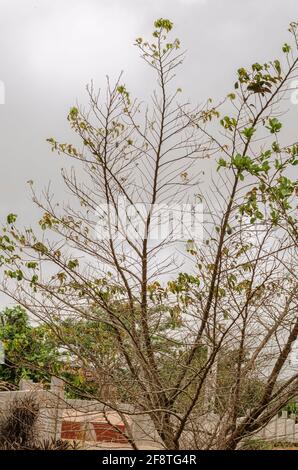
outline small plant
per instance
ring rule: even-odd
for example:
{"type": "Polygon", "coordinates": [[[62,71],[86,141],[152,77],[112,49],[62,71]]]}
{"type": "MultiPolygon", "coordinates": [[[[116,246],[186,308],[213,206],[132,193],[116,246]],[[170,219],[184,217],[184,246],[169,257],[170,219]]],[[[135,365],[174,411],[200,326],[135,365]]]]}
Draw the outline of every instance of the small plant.
{"type": "Polygon", "coordinates": [[[35,427],[39,412],[39,405],[33,397],[28,395],[20,399],[19,398],[14,399],[10,404],[7,411],[3,415],[0,421],[0,448],[8,450],[9,449],[13,450],[17,448],[29,448],[33,446],[35,441],[35,427]]]}
{"type": "Polygon", "coordinates": [[[272,444],[273,448],[275,449],[279,448],[280,449],[297,448],[298,448],[298,443],[286,441],[274,441],[272,444]]]}
{"type": "Polygon", "coordinates": [[[39,441],[36,426],[39,413],[39,405],[32,395],[28,395],[20,399],[20,398],[13,399],[8,408],[1,417],[0,422],[0,450],[74,450],[78,448],[78,443],[65,441],[60,439],[56,440],[55,439],[43,441],[39,441]]]}
{"type": "Polygon", "coordinates": [[[79,448],[79,444],[73,441],[74,442],[65,441],[60,439],[56,440],[55,439],[51,440],[45,441],[44,442],[37,444],[35,449],[31,449],[34,450],[53,450],[57,451],[68,450],[76,450],[79,448]]]}
{"type": "Polygon", "coordinates": [[[256,438],[248,438],[243,441],[241,448],[241,450],[272,450],[273,445],[272,442],[266,441],[262,439],[256,438]]]}
{"type": "Polygon", "coordinates": [[[297,424],[298,422],[298,403],[294,402],[289,402],[285,408],[285,410],[291,415],[295,415],[295,420],[297,424]]]}

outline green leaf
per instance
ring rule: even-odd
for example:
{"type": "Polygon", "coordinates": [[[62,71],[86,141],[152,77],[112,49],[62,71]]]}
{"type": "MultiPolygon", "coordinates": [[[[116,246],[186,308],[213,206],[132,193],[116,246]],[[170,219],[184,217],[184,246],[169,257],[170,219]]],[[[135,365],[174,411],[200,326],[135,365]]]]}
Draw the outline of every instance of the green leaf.
{"type": "Polygon", "coordinates": [[[77,267],[78,267],[79,263],[77,259],[73,259],[75,260],[69,260],[67,265],[69,269],[73,270],[74,269],[77,267]]]}
{"type": "Polygon", "coordinates": [[[16,214],[12,214],[12,213],[8,215],[7,218],[7,222],[10,226],[11,225],[15,223],[17,219],[17,215],[16,214]]]}
{"type": "Polygon", "coordinates": [[[227,167],[227,163],[226,160],[225,160],[222,158],[220,158],[218,162],[217,172],[221,167],[227,167]]]}
{"type": "Polygon", "coordinates": [[[164,29],[168,32],[172,30],[173,26],[173,24],[170,20],[161,18],[154,22],[154,27],[157,28],[164,29]]]}
{"type": "Polygon", "coordinates": [[[270,133],[274,134],[278,133],[281,129],[282,127],[282,123],[276,118],[269,118],[268,123],[270,125],[266,126],[265,126],[269,131],[270,129],[270,133]]]}
{"type": "Polygon", "coordinates": [[[251,139],[256,130],[254,127],[248,127],[250,128],[245,128],[242,132],[242,133],[247,139],[251,139]]]}
{"type": "Polygon", "coordinates": [[[72,107],[69,113],[69,119],[73,121],[77,119],[79,112],[78,108],[74,107],[72,107]]]}
{"type": "Polygon", "coordinates": [[[286,43],[285,43],[282,48],[282,50],[283,52],[288,54],[291,50],[291,46],[286,43]]]}
{"type": "Polygon", "coordinates": [[[28,269],[37,269],[35,268],[39,265],[38,264],[37,262],[28,262],[26,265],[28,269]]]}
{"type": "Polygon", "coordinates": [[[279,60],[275,60],[274,62],[274,66],[276,70],[277,71],[279,76],[281,75],[281,65],[279,60]]]}
{"type": "Polygon", "coordinates": [[[40,242],[38,242],[34,244],[32,248],[36,251],[41,253],[44,254],[48,252],[48,250],[46,246],[42,243],[40,242]]]}

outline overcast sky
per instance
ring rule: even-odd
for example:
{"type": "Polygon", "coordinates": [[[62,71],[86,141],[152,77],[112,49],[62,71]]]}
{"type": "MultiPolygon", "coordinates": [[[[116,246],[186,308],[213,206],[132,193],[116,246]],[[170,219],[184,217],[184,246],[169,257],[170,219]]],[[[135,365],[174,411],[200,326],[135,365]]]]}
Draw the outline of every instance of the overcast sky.
{"type": "MultiPolygon", "coordinates": [[[[161,17],[169,18],[174,22],[177,35],[188,52],[184,68],[180,72],[177,83],[194,102],[204,100],[209,97],[219,98],[231,91],[235,80],[235,71],[240,66],[281,56],[279,47],[288,40],[287,27],[289,22],[298,19],[298,0],[70,0],[0,0],[0,80],[4,83],[6,92],[5,103],[0,105],[0,155],[1,161],[0,184],[0,213],[1,219],[11,211],[21,213],[24,222],[30,222],[31,204],[26,181],[33,179],[41,188],[50,180],[57,181],[61,162],[50,150],[45,138],[53,136],[62,141],[71,139],[66,118],[69,108],[78,101],[85,102],[84,86],[93,78],[97,87],[103,86],[106,73],[114,79],[122,69],[125,73],[125,83],[133,93],[141,98],[149,92],[149,84],[146,75],[147,71],[132,44],[137,36],[150,36],[154,19],[161,17]]],[[[291,120],[292,133],[297,127],[298,106],[290,111],[295,118],[291,120]]]]}

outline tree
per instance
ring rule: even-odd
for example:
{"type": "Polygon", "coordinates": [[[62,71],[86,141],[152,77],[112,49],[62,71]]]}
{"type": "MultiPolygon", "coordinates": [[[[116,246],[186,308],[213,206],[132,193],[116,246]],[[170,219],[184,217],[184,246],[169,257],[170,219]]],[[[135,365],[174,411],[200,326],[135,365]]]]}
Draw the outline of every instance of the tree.
{"type": "MultiPolygon", "coordinates": [[[[283,45],[284,59],[239,69],[234,89],[223,102],[215,106],[210,99],[200,108],[177,102],[181,89],[173,86],[174,75],[183,58],[178,39],[170,40],[173,24],[167,19],[156,20],[152,41],[137,39],[136,44],[143,58],[155,74],[157,87],[148,106],[144,107],[131,97],[120,76],[114,87],[108,79],[105,103],[92,87],[87,88],[90,104],[89,112],[73,107],[68,116],[69,123],[82,144],[81,148],[49,138],[53,150],[68,157],[84,170],[83,176],[75,169],[63,171],[62,177],[73,198],[61,208],[49,191],[41,199],[32,186],[33,199],[43,213],[39,223],[42,233],[30,228],[24,231],[17,228],[15,214],[9,214],[1,240],[3,276],[2,289],[52,329],[63,342],[65,349],[94,374],[101,374],[104,367],[106,379],[118,393],[105,399],[93,389],[93,397],[123,415],[124,411],[118,399],[124,396],[135,406],[135,414],[143,413],[150,417],[161,442],[167,449],[190,448],[235,449],[243,439],[259,430],[297,393],[298,375],[283,376],[291,347],[298,334],[297,305],[297,220],[294,215],[297,204],[297,180],[291,178],[297,164],[298,144],[282,145],[280,139],[282,129],[280,105],[297,70],[297,23],[290,24],[294,45],[283,45]],[[72,330],[72,340],[60,334],[61,318],[97,324],[96,345],[100,347],[101,335],[108,331],[107,342],[114,344],[113,360],[108,362],[89,345],[73,348],[77,333],[72,330]],[[188,222],[193,209],[184,203],[204,202],[204,243],[193,233],[181,239],[181,231],[191,232],[188,222]],[[221,377],[220,358],[233,350],[233,375],[229,374],[229,391],[221,377]],[[242,399],[253,379],[263,384],[245,408],[242,399]],[[199,182],[207,157],[213,166],[211,185],[199,182]],[[165,234],[162,219],[171,212],[169,229],[165,234]],[[214,409],[223,392],[225,386],[225,406],[214,409]],[[179,208],[178,220],[173,214],[179,208]],[[161,231],[154,239],[154,230],[161,231]]],[[[132,439],[128,426],[128,436],[133,446],[137,445],[132,439]]],[[[77,344],[82,340],[78,329],[77,344]]]]}
{"type": "Polygon", "coordinates": [[[0,339],[4,347],[5,355],[5,363],[0,365],[0,377],[3,382],[17,386],[21,378],[31,379],[39,382],[49,382],[50,374],[58,372],[60,364],[58,359],[60,354],[55,347],[49,331],[45,325],[35,326],[30,325],[27,313],[23,308],[19,306],[4,309],[0,314],[0,339]]]}
{"type": "MultiPolygon", "coordinates": [[[[215,409],[217,413],[224,414],[227,409],[230,405],[231,393],[235,385],[235,371],[238,365],[240,350],[228,350],[221,353],[221,356],[218,361],[217,368],[215,402],[215,409]]],[[[255,376],[252,374],[248,374],[243,377],[239,400],[239,404],[237,412],[237,417],[245,416],[248,410],[252,409],[255,404],[261,397],[264,390],[264,383],[258,371],[254,371],[255,376]]],[[[243,361],[243,365],[249,366],[249,353],[245,351],[246,362],[243,361]]]]}
{"type": "Polygon", "coordinates": [[[0,339],[4,348],[5,361],[0,366],[0,378],[7,388],[19,385],[20,379],[24,378],[49,385],[52,374],[66,378],[70,385],[65,391],[73,397],[85,395],[87,397],[96,390],[97,395],[104,394],[108,384],[105,381],[105,370],[103,366],[113,361],[113,366],[117,366],[114,359],[115,349],[108,334],[108,329],[100,323],[81,321],[75,321],[70,318],[57,323],[55,332],[44,323],[32,325],[29,320],[26,310],[19,306],[7,308],[0,313],[0,339]],[[102,367],[101,371],[92,372],[92,364],[90,359],[86,370],[83,363],[78,363],[76,350],[83,350],[87,348],[92,350],[94,355],[101,360],[102,367]],[[63,345],[68,344],[67,351],[63,345]]]}

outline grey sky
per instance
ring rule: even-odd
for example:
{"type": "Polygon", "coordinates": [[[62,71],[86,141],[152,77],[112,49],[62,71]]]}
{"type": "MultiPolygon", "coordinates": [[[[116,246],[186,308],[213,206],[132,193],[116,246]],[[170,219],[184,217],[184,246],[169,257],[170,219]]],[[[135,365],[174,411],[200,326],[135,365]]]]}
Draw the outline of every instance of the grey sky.
{"type": "MultiPolygon", "coordinates": [[[[137,50],[131,45],[137,36],[150,36],[154,19],[161,17],[170,18],[176,25],[176,34],[181,40],[188,53],[184,68],[180,72],[177,82],[194,102],[203,100],[209,97],[220,97],[231,91],[234,81],[234,73],[239,66],[278,57],[280,53],[280,46],[288,39],[287,24],[298,17],[297,0],[79,0],[0,0],[0,78],[6,86],[6,103],[0,106],[0,155],[1,161],[0,184],[0,213],[1,219],[11,211],[21,213],[24,223],[30,223],[32,208],[26,181],[32,178],[41,189],[49,180],[57,181],[62,163],[51,151],[45,139],[52,136],[62,141],[71,139],[66,116],[69,109],[77,100],[83,103],[85,85],[93,78],[97,87],[103,85],[106,73],[115,78],[122,69],[125,73],[124,81],[133,94],[142,98],[148,91],[147,70],[139,59],[137,50]]],[[[292,106],[290,131],[295,131],[298,115],[298,106],[292,106]]]]}

